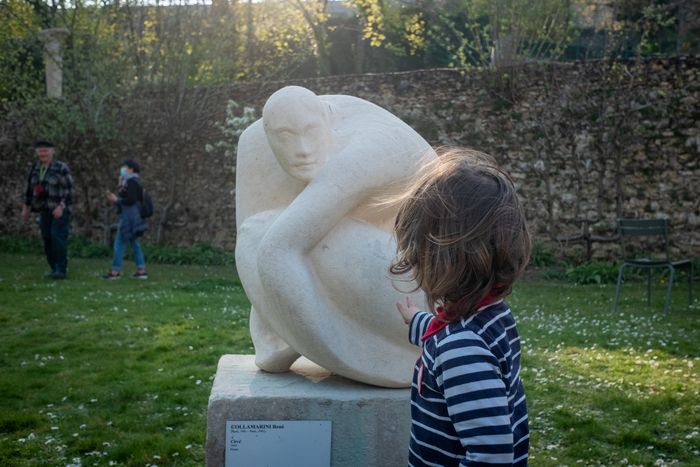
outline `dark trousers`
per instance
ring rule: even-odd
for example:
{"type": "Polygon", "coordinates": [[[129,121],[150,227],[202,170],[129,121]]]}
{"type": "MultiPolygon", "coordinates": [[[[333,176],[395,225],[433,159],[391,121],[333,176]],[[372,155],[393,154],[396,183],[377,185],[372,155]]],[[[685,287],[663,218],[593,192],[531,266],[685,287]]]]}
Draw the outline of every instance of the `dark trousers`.
{"type": "Polygon", "coordinates": [[[40,211],[40,227],[46,258],[52,272],[62,273],[65,274],[67,270],[67,255],[68,239],[70,224],[70,214],[65,211],[60,219],[55,219],[51,211],[47,210],[40,211]]]}

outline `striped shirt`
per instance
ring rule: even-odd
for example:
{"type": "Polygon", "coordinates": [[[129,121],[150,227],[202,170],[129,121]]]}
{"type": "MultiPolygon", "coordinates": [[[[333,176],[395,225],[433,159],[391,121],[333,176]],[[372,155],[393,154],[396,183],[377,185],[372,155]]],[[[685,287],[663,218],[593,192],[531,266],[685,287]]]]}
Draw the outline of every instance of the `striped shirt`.
{"type": "Polygon", "coordinates": [[[409,341],[424,348],[414,370],[411,396],[412,423],[409,450],[409,466],[427,466],[527,465],[529,442],[528,420],[524,389],[520,377],[520,340],[511,311],[502,300],[481,310],[473,316],[451,324],[422,342],[421,338],[434,315],[421,311],[412,318],[409,330],[409,341]]]}

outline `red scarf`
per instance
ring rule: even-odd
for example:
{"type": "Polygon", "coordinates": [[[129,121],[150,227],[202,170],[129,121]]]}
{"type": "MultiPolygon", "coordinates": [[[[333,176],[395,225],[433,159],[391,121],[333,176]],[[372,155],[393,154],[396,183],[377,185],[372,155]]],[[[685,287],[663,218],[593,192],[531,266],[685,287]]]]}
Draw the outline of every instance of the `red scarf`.
{"type": "MultiPolygon", "coordinates": [[[[450,323],[447,311],[444,307],[440,306],[436,309],[438,315],[431,320],[424,334],[421,338],[422,341],[426,341],[430,337],[436,334],[443,329],[450,323]]],[[[476,310],[486,307],[496,302],[498,293],[496,292],[497,288],[495,288],[490,290],[487,294],[476,306],[476,310]]],[[[452,305],[452,309],[459,309],[461,300],[452,305]]]]}

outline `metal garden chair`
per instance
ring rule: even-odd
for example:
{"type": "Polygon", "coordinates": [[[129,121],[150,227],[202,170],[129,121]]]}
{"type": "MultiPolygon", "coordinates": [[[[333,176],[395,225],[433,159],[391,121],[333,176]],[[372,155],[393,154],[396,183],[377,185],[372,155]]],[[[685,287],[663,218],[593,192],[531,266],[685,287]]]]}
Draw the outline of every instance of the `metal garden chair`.
{"type": "Polygon", "coordinates": [[[683,259],[674,261],[670,260],[668,240],[669,224],[668,219],[643,220],[639,219],[618,219],[618,229],[623,257],[623,263],[619,270],[613,310],[617,310],[623,274],[623,270],[628,267],[647,269],[647,303],[650,304],[651,286],[651,277],[652,269],[659,268],[668,270],[669,275],[664,304],[664,312],[668,312],[671,292],[676,269],[688,269],[688,293],[689,305],[692,304],[693,266],[691,259],[683,259]],[[663,238],[663,243],[665,259],[642,258],[636,257],[626,257],[625,237],[641,237],[643,236],[653,236],[663,238]]]}

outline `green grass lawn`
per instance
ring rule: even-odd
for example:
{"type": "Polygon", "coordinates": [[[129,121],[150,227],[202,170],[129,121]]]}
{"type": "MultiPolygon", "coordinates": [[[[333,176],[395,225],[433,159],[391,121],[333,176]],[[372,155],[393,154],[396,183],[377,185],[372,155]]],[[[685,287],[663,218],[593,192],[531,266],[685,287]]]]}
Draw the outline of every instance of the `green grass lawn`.
{"type": "Polygon", "coordinates": [[[203,465],[207,402],[218,359],[223,353],[253,353],[247,322],[249,304],[231,267],[178,266],[152,265],[148,282],[126,278],[108,282],[99,277],[109,266],[109,260],[71,260],[68,280],[60,282],[42,278],[47,268],[42,257],[0,254],[0,427],[0,465],[63,465],[80,462],[84,465],[203,465]]]}
{"type": "MultiPolygon", "coordinates": [[[[0,254],[0,465],[156,465],[160,466],[203,465],[207,401],[219,356],[226,353],[253,353],[248,330],[248,302],[231,267],[151,265],[149,281],[132,280],[104,281],[99,276],[110,265],[108,260],[71,260],[69,280],[57,282],[42,278],[46,268],[40,255],[0,254]]],[[[620,311],[610,312],[614,287],[527,279],[519,285],[510,300],[523,338],[523,375],[528,396],[532,434],[531,465],[698,465],[700,450],[700,301],[687,309],[685,285],[678,284],[669,315],[662,314],[662,284],[654,288],[652,308],[646,308],[644,284],[626,284],[620,311]]]]}
{"type": "Polygon", "coordinates": [[[663,314],[663,287],[660,283],[652,292],[652,307],[646,307],[646,284],[627,284],[623,289],[621,306],[617,313],[611,313],[614,285],[580,285],[552,282],[525,282],[519,285],[509,301],[516,315],[523,342],[523,374],[528,400],[531,430],[531,466],[586,465],[700,465],[700,302],[696,299],[693,307],[687,308],[687,288],[681,285],[675,289],[670,313],[663,314]]]}

